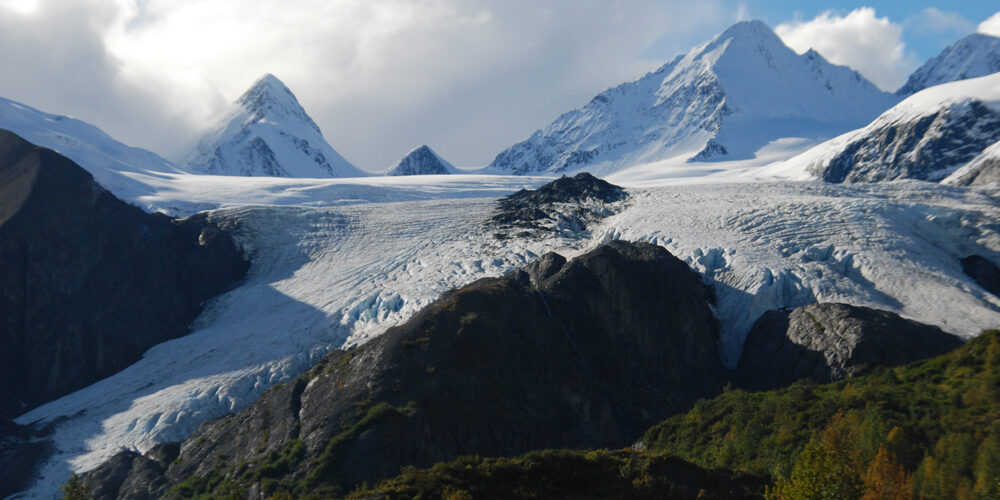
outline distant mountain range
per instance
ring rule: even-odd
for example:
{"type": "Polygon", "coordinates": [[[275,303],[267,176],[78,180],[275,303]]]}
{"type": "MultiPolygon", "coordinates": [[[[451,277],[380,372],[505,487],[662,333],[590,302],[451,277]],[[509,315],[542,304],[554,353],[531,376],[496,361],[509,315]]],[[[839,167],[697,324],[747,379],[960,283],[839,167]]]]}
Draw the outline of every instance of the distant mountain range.
{"type": "Polygon", "coordinates": [[[799,56],[783,44],[770,28],[760,21],[740,22],[712,39],[636,81],[620,85],[596,96],[584,107],[565,114],[524,141],[500,153],[488,168],[494,172],[511,174],[554,173],[583,168],[603,174],[641,163],[677,157],[694,162],[751,158],[764,144],[786,137],[826,138],[865,124],[899,99],[881,91],[850,68],[832,65],[813,50],[799,56]]]}
{"type": "MultiPolygon", "coordinates": [[[[761,148],[782,138],[799,138],[816,143],[864,126],[905,97],[931,86],[1000,72],[1000,39],[985,34],[970,34],[921,66],[894,95],[879,90],[853,70],[831,64],[815,51],[795,55],[763,22],[751,21],[737,24],[636,81],[622,84],[597,95],[586,106],[569,112],[521,142],[502,151],[481,173],[524,175],[584,170],[604,175],[637,165],[668,159],[701,163],[752,158],[761,148]]],[[[75,119],[48,114],[0,97],[0,127],[64,154],[90,171],[101,184],[126,199],[135,199],[149,189],[128,172],[322,178],[371,176],[342,157],[330,144],[291,91],[273,74],[260,77],[216,122],[178,166],[150,152],[119,143],[95,127],[75,119]]],[[[425,145],[409,153],[384,174],[389,175],[414,175],[462,173],[425,145]]],[[[927,172],[867,175],[869,181],[901,177],[940,179],[962,166],[952,163],[930,167],[936,177],[927,172]]],[[[954,156],[967,159],[969,150],[980,153],[991,134],[954,156]]],[[[811,174],[832,181],[837,175],[817,173],[811,174]]],[[[842,180],[854,181],[866,176],[857,173],[842,180]]],[[[950,97],[940,92],[933,95],[946,101],[950,97]]],[[[944,149],[958,146],[941,142],[944,149]]]]}
{"type": "Polygon", "coordinates": [[[964,38],[943,50],[939,55],[929,60],[911,74],[906,83],[896,93],[902,96],[908,96],[926,88],[945,83],[988,75],[1000,71],[1000,38],[980,33],[975,33],[964,38]]]}

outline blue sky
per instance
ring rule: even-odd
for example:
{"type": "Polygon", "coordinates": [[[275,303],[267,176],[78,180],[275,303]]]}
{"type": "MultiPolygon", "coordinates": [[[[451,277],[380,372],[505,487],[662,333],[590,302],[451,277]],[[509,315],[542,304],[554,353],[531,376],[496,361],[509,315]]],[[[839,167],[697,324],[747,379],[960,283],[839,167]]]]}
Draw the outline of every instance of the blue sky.
{"type": "Polygon", "coordinates": [[[995,2],[921,3],[899,1],[871,3],[768,0],[295,0],[0,0],[0,67],[17,70],[0,72],[0,95],[50,112],[74,116],[93,123],[124,142],[153,150],[173,160],[180,159],[207,126],[260,75],[272,72],[288,85],[321,128],[330,144],[354,164],[369,170],[384,170],[414,147],[427,144],[451,162],[466,168],[486,164],[500,151],[607,88],[638,77],[743,19],[761,19],[770,25],[788,46],[801,53],[812,47],[833,63],[849,65],[886,91],[896,90],[914,68],[949,44],[977,29],[1000,8],[995,2]]]}
{"type": "Polygon", "coordinates": [[[943,12],[956,14],[964,18],[971,30],[1000,9],[1000,4],[989,1],[917,2],[900,0],[872,2],[825,2],[813,0],[777,0],[765,2],[751,2],[749,8],[751,15],[761,19],[774,27],[790,18],[811,19],[824,12],[831,10],[843,16],[856,9],[867,6],[873,7],[879,15],[904,25],[904,37],[908,47],[923,59],[932,57],[948,45],[967,33],[960,32],[955,25],[939,25],[940,29],[936,30],[919,22],[924,20],[922,13],[928,9],[937,9],[943,12]]]}

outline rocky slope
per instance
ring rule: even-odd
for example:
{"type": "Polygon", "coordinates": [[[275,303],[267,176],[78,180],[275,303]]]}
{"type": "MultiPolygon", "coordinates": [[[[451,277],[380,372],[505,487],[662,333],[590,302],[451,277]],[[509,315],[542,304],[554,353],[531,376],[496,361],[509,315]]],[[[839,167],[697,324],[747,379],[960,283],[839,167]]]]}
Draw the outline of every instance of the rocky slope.
{"type": "Polygon", "coordinates": [[[898,97],[882,92],[849,68],[832,65],[814,51],[797,56],[762,21],[739,22],[710,41],[633,82],[626,83],[597,95],[584,107],[565,114],[524,141],[500,153],[488,168],[493,171],[512,174],[554,173],[583,168],[602,175],[632,165],[676,157],[698,160],[731,160],[751,158],[761,147],[779,138],[794,137],[813,139],[828,138],[863,125],[898,101],[898,97]]]}
{"type": "Polygon", "coordinates": [[[975,33],[960,40],[945,49],[937,56],[929,60],[911,74],[906,82],[896,93],[901,96],[908,96],[927,88],[950,82],[989,75],[1000,71],[1000,38],[980,33],[975,33]]]}
{"type": "Polygon", "coordinates": [[[256,81],[231,107],[219,120],[219,124],[204,135],[195,149],[184,160],[186,168],[194,172],[218,175],[288,177],[355,177],[369,175],[348,162],[327,143],[317,125],[305,111],[290,90],[272,74],[266,74],[256,81]]]}
{"type": "Polygon", "coordinates": [[[395,165],[386,172],[386,175],[392,176],[415,175],[438,175],[456,173],[455,167],[446,161],[425,144],[411,151],[395,165]]]}
{"type": "Polygon", "coordinates": [[[501,240],[513,236],[552,234],[572,236],[579,236],[586,231],[588,225],[612,214],[621,207],[620,202],[627,198],[627,192],[622,188],[597,178],[585,171],[572,177],[563,176],[534,190],[523,189],[499,200],[496,214],[491,217],[491,223],[498,229],[494,236],[501,240]]]}
{"type": "Polygon", "coordinates": [[[959,186],[995,185],[1000,184],[1000,140],[985,149],[977,156],[943,180],[943,184],[959,186]]]}
{"type": "Polygon", "coordinates": [[[656,245],[614,242],[569,261],[549,253],[527,268],[498,278],[483,279],[445,295],[404,324],[358,348],[334,352],[303,377],[266,393],[258,402],[234,416],[205,424],[180,446],[177,458],[136,457],[127,452],[85,476],[89,483],[110,493],[103,498],[136,498],[163,494],[168,483],[182,496],[234,490],[259,498],[283,489],[327,495],[398,473],[402,465],[423,466],[469,454],[508,456],[539,448],[626,445],[657,419],[684,409],[697,398],[720,391],[725,377],[717,352],[718,334],[710,308],[711,292],[685,264],[656,245]]]}
{"type": "Polygon", "coordinates": [[[887,111],[865,127],[832,139],[780,164],[774,168],[800,168],[827,182],[875,182],[905,179],[940,181],[975,159],[1000,139],[1000,73],[988,76],[944,84],[918,92],[887,111]]]}
{"type": "Polygon", "coordinates": [[[124,368],[141,357],[144,351],[159,342],[185,334],[206,300],[224,290],[247,271],[248,264],[230,236],[199,216],[177,222],[159,214],[148,214],[121,201],[95,183],[91,175],[65,157],[29,143],[9,132],[0,131],[0,340],[0,401],[18,401],[19,409],[3,409],[15,414],[73,391],[124,368]]]}
{"type": "Polygon", "coordinates": [[[799,307],[792,310],[776,310],[765,313],[755,324],[744,343],[744,350],[734,377],[736,385],[753,390],[767,390],[785,387],[800,379],[810,379],[819,383],[825,383],[860,374],[876,366],[897,366],[949,352],[964,343],[960,338],[942,332],[939,328],[904,319],[890,312],[835,303],[821,303],[799,307]]]}

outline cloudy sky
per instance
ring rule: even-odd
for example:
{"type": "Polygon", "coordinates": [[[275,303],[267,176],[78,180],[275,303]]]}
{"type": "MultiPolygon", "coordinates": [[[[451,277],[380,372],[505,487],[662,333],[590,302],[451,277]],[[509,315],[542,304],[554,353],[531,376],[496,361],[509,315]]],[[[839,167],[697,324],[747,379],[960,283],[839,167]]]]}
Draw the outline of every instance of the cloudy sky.
{"type": "Polygon", "coordinates": [[[458,166],[482,166],[502,150],[608,87],[638,77],[740,20],[761,19],[771,25],[789,46],[802,53],[811,46],[833,62],[852,66],[884,90],[896,90],[914,68],[955,40],[976,31],[1000,35],[1000,18],[991,2],[941,2],[938,8],[910,1],[880,1],[877,7],[807,0],[740,1],[724,0],[205,0],[0,0],[0,95],[54,113],[71,115],[95,124],[122,141],[153,150],[173,160],[181,158],[205,126],[262,73],[272,72],[290,87],[336,149],[357,165],[368,170],[383,170],[415,146],[427,144],[458,166]]]}

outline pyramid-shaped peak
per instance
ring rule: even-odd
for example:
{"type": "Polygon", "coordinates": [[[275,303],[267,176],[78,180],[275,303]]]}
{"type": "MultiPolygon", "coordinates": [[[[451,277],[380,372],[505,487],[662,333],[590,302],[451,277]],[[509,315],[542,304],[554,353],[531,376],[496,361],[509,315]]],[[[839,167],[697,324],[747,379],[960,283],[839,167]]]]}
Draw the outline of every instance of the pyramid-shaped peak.
{"type": "Polygon", "coordinates": [[[394,176],[405,175],[437,175],[453,173],[454,168],[451,164],[444,160],[427,145],[422,145],[407,153],[400,161],[386,172],[386,175],[394,176]]]}
{"type": "Polygon", "coordinates": [[[751,54],[770,54],[783,53],[787,56],[793,56],[795,52],[788,48],[784,43],[766,23],[757,20],[739,22],[731,26],[710,41],[695,49],[690,55],[697,57],[708,57],[707,61],[715,61],[724,54],[728,54],[737,59],[742,59],[751,54]]]}
{"type": "Polygon", "coordinates": [[[250,113],[251,121],[268,120],[288,122],[296,122],[319,132],[318,126],[305,111],[291,90],[279,79],[271,73],[267,73],[257,79],[245,93],[236,100],[235,104],[243,108],[246,112],[250,113]]]}
{"type": "Polygon", "coordinates": [[[777,36],[771,28],[765,22],[758,20],[750,20],[748,21],[741,21],[736,23],[728,28],[719,35],[720,38],[777,38],[777,36]]]}
{"type": "Polygon", "coordinates": [[[267,98],[274,99],[291,99],[297,104],[295,97],[285,84],[272,74],[267,73],[256,80],[251,86],[236,102],[246,104],[267,98]]]}
{"type": "Polygon", "coordinates": [[[436,156],[436,154],[428,145],[422,145],[412,150],[406,155],[407,157],[412,156],[421,156],[432,155],[436,156]]]}

